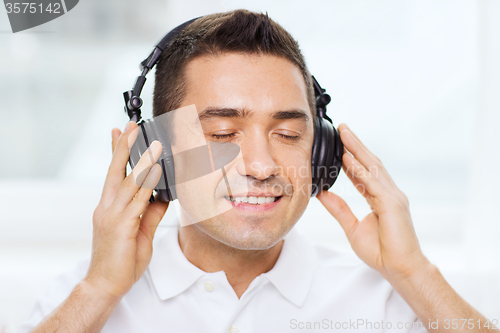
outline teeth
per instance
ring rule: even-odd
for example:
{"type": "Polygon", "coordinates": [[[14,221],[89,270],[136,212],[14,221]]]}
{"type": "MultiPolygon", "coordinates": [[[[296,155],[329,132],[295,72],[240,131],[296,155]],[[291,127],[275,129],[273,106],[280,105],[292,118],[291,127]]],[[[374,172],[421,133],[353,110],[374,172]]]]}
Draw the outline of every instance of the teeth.
{"type": "MultiPolygon", "coordinates": [[[[232,201],[238,203],[248,203],[258,205],[267,203],[271,203],[275,201],[276,201],[277,197],[258,197],[252,196],[248,197],[244,196],[246,197],[232,197],[232,201]]],[[[230,200],[230,198],[226,196],[226,199],[230,200]]]]}

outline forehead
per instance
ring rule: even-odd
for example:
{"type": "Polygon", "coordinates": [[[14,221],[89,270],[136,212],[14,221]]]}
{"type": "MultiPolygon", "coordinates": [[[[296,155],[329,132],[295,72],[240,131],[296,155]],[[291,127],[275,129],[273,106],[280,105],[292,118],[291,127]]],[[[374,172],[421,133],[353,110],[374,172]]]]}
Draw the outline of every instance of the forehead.
{"type": "Polygon", "coordinates": [[[263,113],[291,109],[303,109],[310,113],[307,97],[307,91],[305,81],[299,68],[287,59],[270,55],[260,55],[237,53],[227,53],[214,55],[206,55],[195,58],[188,63],[185,70],[186,92],[183,105],[195,104],[198,112],[208,107],[227,107],[245,109],[258,113],[263,113]]]}

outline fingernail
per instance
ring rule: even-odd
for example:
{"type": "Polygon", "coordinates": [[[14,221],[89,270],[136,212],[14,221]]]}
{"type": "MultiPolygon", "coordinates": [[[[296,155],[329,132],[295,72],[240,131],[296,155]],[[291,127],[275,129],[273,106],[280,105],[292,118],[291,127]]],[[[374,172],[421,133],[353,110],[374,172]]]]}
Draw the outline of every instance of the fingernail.
{"type": "Polygon", "coordinates": [[[125,129],[124,127],[124,132],[126,132],[130,127],[130,125],[131,121],[129,121],[126,125],[125,129]]]}
{"type": "Polygon", "coordinates": [[[149,147],[150,150],[153,151],[157,149],[158,147],[158,141],[154,140],[156,141],[153,141],[149,147]]]}

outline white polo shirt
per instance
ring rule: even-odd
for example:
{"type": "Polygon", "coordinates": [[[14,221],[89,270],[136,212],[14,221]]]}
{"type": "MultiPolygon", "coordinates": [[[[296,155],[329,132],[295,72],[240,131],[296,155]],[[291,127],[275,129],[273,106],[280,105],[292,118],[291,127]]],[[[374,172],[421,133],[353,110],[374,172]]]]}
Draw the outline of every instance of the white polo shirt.
{"type": "MultiPolygon", "coordinates": [[[[189,262],[181,251],[178,241],[178,228],[169,228],[168,232],[155,238],[154,251],[150,265],[142,277],[123,298],[101,332],[130,333],[163,333],[167,332],[194,333],[217,333],[318,332],[322,331],[361,332],[426,332],[425,325],[421,323],[406,303],[380,274],[359,261],[323,246],[312,246],[295,228],[286,236],[280,255],[275,265],[270,271],[255,278],[239,300],[229,283],[224,272],[206,273],[189,262]]],[[[89,264],[88,260],[80,263],[77,270],[59,277],[52,285],[45,296],[37,302],[30,319],[19,328],[18,332],[28,332],[65,299],[74,287],[85,275],[89,264]]]]}

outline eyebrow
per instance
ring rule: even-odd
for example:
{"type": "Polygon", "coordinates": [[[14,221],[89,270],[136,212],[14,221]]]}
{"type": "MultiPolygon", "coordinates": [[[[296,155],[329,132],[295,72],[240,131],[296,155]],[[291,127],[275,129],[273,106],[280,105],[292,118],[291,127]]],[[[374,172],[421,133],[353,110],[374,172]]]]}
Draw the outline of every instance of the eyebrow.
{"type": "MultiPolygon", "coordinates": [[[[209,119],[214,117],[233,118],[243,118],[248,117],[253,113],[245,109],[229,108],[207,108],[199,114],[199,119],[202,120],[209,119]]],[[[306,122],[309,120],[309,116],[304,110],[298,109],[292,109],[288,110],[275,112],[271,115],[273,119],[277,120],[300,119],[306,122]]]]}
{"type": "Polygon", "coordinates": [[[305,111],[298,109],[294,109],[292,110],[280,111],[273,114],[273,119],[279,120],[296,119],[300,119],[306,122],[309,120],[309,117],[305,111]]]}

